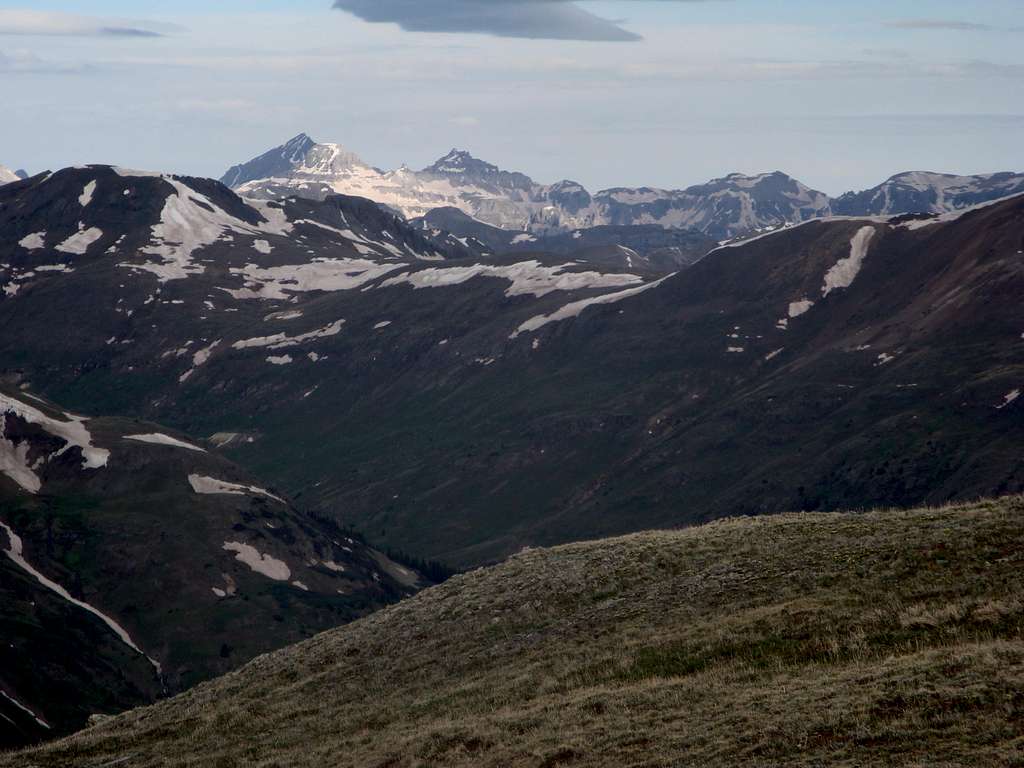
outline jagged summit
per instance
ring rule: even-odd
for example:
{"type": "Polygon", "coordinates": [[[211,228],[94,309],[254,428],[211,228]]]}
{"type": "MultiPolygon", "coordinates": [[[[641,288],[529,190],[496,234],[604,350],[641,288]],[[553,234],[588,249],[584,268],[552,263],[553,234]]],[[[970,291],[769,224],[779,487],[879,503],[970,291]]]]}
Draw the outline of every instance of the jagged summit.
{"type": "Polygon", "coordinates": [[[317,142],[305,133],[301,133],[282,145],[283,155],[287,156],[294,162],[301,162],[309,151],[317,142]]]}
{"type": "Polygon", "coordinates": [[[255,180],[285,178],[298,175],[309,181],[311,177],[327,176],[354,167],[366,167],[365,163],[356,155],[339,144],[322,144],[317,142],[306,133],[300,133],[282,145],[275,148],[246,163],[232,167],[220,180],[226,185],[235,188],[255,180]]]}
{"type": "Polygon", "coordinates": [[[533,193],[538,186],[531,178],[521,173],[504,171],[496,165],[480,159],[466,151],[453,148],[449,153],[421,172],[426,176],[439,176],[447,178],[455,185],[480,184],[490,191],[499,191],[506,194],[510,191],[533,193]]]}
{"type": "Polygon", "coordinates": [[[501,170],[497,166],[474,157],[470,152],[453,148],[448,154],[438,160],[432,165],[423,170],[427,173],[454,173],[459,174],[469,172],[497,173],[501,170]]]}

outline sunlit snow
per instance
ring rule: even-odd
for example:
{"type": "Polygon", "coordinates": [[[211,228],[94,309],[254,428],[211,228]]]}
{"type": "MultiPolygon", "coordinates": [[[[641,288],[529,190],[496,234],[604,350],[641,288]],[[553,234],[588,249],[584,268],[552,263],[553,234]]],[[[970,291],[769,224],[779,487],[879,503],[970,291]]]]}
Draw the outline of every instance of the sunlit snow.
{"type": "Polygon", "coordinates": [[[871,226],[865,226],[858,230],[851,242],[850,255],[839,261],[826,273],[822,290],[823,297],[827,297],[833,290],[850,287],[859,273],[867,254],[870,243],[875,234],[875,228],[871,226]]]}

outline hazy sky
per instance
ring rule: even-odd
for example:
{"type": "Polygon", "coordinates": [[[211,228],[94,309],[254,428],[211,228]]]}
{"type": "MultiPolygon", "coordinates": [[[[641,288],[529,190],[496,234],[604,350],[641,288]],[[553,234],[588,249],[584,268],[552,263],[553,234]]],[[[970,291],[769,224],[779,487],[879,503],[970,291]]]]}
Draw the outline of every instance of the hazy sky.
{"type": "Polygon", "coordinates": [[[1024,4],[1019,0],[865,0],[852,4],[818,0],[625,0],[571,3],[564,0],[133,0],[0,0],[0,163],[35,171],[77,163],[102,162],[213,176],[305,130],[319,140],[341,142],[374,165],[424,167],[455,146],[546,183],[568,177],[594,188],[623,185],[685,186],[736,171],[784,170],[829,194],[872,186],[895,172],[912,169],[972,172],[1024,169],[1024,4]]]}

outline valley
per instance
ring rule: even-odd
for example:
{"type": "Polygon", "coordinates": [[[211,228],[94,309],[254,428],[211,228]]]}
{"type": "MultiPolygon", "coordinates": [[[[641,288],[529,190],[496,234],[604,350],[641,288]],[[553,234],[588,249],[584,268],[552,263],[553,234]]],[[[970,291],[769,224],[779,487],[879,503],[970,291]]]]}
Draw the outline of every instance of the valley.
{"type": "Polygon", "coordinates": [[[72,409],[151,420],[194,437],[221,440],[226,455],[303,504],[387,547],[462,567],[497,561],[521,548],[699,522],[733,514],[931,503],[1022,491],[1019,409],[999,407],[1019,385],[1024,364],[1020,304],[1000,298],[1020,295],[1024,224],[1019,196],[957,214],[814,220],[715,250],[688,266],[607,260],[603,250],[588,264],[587,251],[497,255],[478,240],[415,227],[361,198],[248,202],[218,184],[93,167],[0,188],[4,300],[1,304],[3,374],[72,409]],[[62,307],[59,335],[43,308],[62,307]]]}
{"type": "Polygon", "coordinates": [[[1024,174],[1021,147],[1024,52],[1020,3],[635,2],[631,0],[351,0],[150,3],[8,0],[0,11],[0,581],[0,768],[1024,768],[1024,174]]]}

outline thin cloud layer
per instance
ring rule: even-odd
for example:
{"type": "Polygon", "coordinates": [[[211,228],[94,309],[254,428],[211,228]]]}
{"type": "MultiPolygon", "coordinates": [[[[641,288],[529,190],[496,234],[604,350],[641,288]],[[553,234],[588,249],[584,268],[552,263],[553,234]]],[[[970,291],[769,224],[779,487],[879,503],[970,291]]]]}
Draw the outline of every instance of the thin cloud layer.
{"type": "Polygon", "coordinates": [[[990,25],[964,21],[927,18],[915,18],[911,19],[902,19],[886,22],[885,26],[895,29],[916,30],[963,31],[970,32],[983,32],[996,31],[996,28],[990,25]]]}
{"type": "Polygon", "coordinates": [[[0,36],[65,36],[88,37],[160,37],[175,30],[169,25],[130,20],[101,18],[54,12],[45,12],[22,10],[0,10],[0,36]]]}
{"type": "Polygon", "coordinates": [[[348,12],[368,22],[397,24],[404,30],[421,32],[480,33],[505,37],[591,41],[634,41],[642,39],[613,21],[599,17],[566,0],[336,0],[335,8],[348,12]]]}

